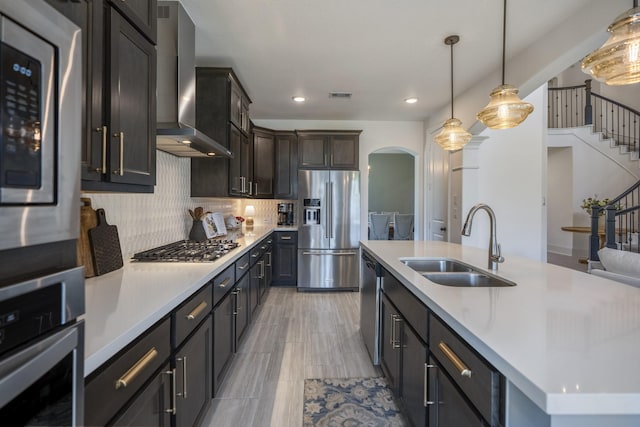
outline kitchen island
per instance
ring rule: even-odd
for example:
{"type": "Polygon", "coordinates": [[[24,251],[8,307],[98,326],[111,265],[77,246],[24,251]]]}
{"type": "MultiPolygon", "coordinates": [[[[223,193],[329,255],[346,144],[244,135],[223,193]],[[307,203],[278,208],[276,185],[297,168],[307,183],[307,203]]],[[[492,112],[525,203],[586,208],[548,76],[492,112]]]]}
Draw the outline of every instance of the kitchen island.
{"type": "Polygon", "coordinates": [[[361,245],[387,270],[481,355],[506,377],[506,417],[508,426],[640,426],[640,372],[637,368],[640,358],[640,289],[553,265],[508,255],[495,274],[518,285],[510,287],[460,288],[435,284],[401,262],[402,257],[440,257],[456,259],[486,272],[487,250],[436,241],[362,241],[361,245]]]}

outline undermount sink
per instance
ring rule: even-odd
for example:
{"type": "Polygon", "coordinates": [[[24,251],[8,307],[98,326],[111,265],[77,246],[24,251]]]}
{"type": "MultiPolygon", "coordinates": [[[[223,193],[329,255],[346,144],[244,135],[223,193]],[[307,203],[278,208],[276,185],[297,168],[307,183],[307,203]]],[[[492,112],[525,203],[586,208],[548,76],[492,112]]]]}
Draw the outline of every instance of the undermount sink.
{"type": "Polygon", "coordinates": [[[515,286],[516,283],[476,269],[473,267],[456,260],[444,258],[406,258],[399,261],[416,271],[429,280],[437,284],[456,287],[494,287],[515,286]]]}

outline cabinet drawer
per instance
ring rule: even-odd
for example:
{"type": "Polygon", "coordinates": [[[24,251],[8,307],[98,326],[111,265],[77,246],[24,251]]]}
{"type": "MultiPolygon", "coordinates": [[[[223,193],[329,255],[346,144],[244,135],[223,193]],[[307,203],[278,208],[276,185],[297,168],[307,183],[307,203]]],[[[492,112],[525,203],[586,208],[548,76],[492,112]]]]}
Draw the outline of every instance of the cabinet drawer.
{"type": "Polygon", "coordinates": [[[263,241],[261,243],[256,246],[250,250],[250,265],[252,266],[263,256],[266,246],[263,241]]]}
{"type": "Polygon", "coordinates": [[[245,274],[249,271],[250,263],[250,253],[246,253],[240,258],[235,262],[235,276],[238,280],[245,274]]]}
{"type": "Polygon", "coordinates": [[[387,271],[383,269],[383,277],[382,288],[384,292],[397,308],[404,318],[418,334],[423,341],[427,343],[427,317],[428,311],[425,305],[412,294],[409,290],[387,271]]]}
{"type": "Polygon", "coordinates": [[[293,232],[283,232],[279,231],[275,233],[274,234],[274,239],[277,244],[296,244],[297,240],[297,232],[291,231],[293,232]]]}
{"type": "Polygon", "coordinates": [[[201,322],[211,312],[212,306],[212,288],[211,284],[207,284],[179,308],[175,311],[175,339],[174,344],[175,348],[179,347],[183,341],[201,322]]]}
{"type": "Polygon", "coordinates": [[[213,279],[213,306],[217,305],[222,298],[231,290],[235,283],[235,264],[228,267],[221,273],[213,279]]]}
{"type": "Polygon", "coordinates": [[[106,364],[104,368],[94,376],[89,379],[85,387],[85,425],[104,425],[117,414],[117,413],[169,358],[170,354],[170,319],[167,318],[148,332],[106,364]]]}
{"type": "Polygon", "coordinates": [[[490,425],[498,425],[493,422],[501,419],[500,413],[501,377],[500,373],[472,349],[456,334],[452,331],[438,318],[430,313],[429,338],[429,346],[431,353],[440,363],[442,367],[450,376],[480,413],[490,425]],[[469,370],[468,376],[462,373],[465,368],[469,370]]]}

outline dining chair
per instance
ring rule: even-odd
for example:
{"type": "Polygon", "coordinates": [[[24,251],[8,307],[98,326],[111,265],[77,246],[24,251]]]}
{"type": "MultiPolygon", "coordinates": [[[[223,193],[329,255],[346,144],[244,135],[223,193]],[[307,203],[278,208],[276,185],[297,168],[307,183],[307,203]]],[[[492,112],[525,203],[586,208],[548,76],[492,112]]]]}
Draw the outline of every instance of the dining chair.
{"type": "Polygon", "coordinates": [[[414,214],[394,214],[394,232],[393,236],[394,240],[413,240],[413,234],[414,214]]]}
{"type": "Polygon", "coordinates": [[[370,217],[371,221],[370,232],[369,240],[389,240],[389,227],[390,215],[380,214],[372,214],[370,217]]]}

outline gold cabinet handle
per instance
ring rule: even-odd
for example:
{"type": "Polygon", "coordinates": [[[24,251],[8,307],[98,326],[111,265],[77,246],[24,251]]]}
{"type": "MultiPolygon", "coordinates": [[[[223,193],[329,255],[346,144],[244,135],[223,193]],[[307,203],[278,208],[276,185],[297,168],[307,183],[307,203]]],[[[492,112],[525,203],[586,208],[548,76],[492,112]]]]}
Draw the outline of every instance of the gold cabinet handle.
{"type": "Polygon", "coordinates": [[[438,345],[438,347],[441,351],[451,362],[460,373],[460,375],[466,377],[471,378],[472,372],[466,365],[445,343],[441,341],[438,345]]]}
{"type": "Polygon", "coordinates": [[[115,137],[119,137],[119,169],[114,171],[112,173],[120,176],[124,176],[124,132],[120,131],[122,132],[112,134],[115,137]]]}
{"type": "Polygon", "coordinates": [[[169,371],[165,371],[164,373],[172,376],[172,386],[171,390],[173,391],[171,398],[172,398],[172,403],[171,408],[165,410],[166,413],[174,414],[175,416],[176,412],[177,399],[176,394],[176,370],[174,367],[173,369],[169,371]]]}
{"type": "Polygon", "coordinates": [[[153,347],[128,370],[115,382],[115,389],[126,388],[154,358],[158,355],[158,351],[153,347]]]}
{"type": "Polygon", "coordinates": [[[248,267],[249,263],[245,263],[243,266],[237,267],[241,270],[245,270],[248,267]]]}
{"type": "Polygon", "coordinates": [[[186,314],[186,319],[189,320],[193,320],[198,316],[201,314],[201,313],[208,305],[206,301],[202,301],[198,306],[196,306],[194,310],[187,315],[186,314]]]}
{"type": "Polygon", "coordinates": [[[229,278],[227,278],[220,283],[219,287],[224,288],[228,285],[231,280],[231,278],[227,277],[229,278]]]}
{"type": "Polygon", "coordinates": [[[101,127],[95,128],[95,131],[102,134],[101,151],[102,158],[101,161],[101,168],[96,168],[96,172],[103,174],[107,174],[107,159],[106,161],[107,153],[107,138],[108,130],[106,125],[101,127]]]}
{"type": "Polygon", "coordinates": [[[279,239],[284,240],[290,240],[293,238],[290,236],[283,236],[279,239]]]}

